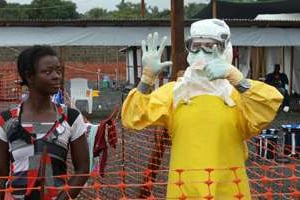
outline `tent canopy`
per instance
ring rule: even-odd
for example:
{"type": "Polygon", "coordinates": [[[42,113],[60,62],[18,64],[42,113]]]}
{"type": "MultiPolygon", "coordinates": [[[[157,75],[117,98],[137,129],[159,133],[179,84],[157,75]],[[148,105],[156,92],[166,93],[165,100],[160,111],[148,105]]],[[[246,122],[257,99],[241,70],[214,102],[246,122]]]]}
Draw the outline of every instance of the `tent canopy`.
{"type": "MultiPolygon", "coordinates": [[[[290,13],[299,13],[300,7],[300,0],[284,0],[253,2],[241,2],[225,0],[217,0],[216,6],[217,16],[218,18],[229,19],[254,19],[257,15],[262,14],[269,14],[290,13]]],[[[212,18],[212,6],[211,1],[208,5],[195,16],[197,18],[212,18]]]]}

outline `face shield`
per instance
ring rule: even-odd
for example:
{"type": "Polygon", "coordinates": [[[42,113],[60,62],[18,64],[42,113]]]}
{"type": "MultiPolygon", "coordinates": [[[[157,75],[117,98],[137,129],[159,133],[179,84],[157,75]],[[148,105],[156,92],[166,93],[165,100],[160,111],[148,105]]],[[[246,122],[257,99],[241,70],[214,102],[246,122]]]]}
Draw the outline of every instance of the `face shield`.
{"type": "MultiPolygon", "coordinates": [[[[228,26],[224,21],[217,19],[206,19],[195,22],[191,26],[190,33],[191,37],[186,40],[185,44],[186,48],[189,52],[190,56],[188,57],[194,57],[196,56],[192,54],[199,54],[199,58],[204,56],[206,59],[210,59],[211,53],[216,45],[221,57],[225,59],[231,64],[232,58],[232,45],[230,41],[230,34],[231,36],[230,30],[228,26]],[[204,54],[201,57],[200,54],[204,54]]],[[[194,60],[198,58],[196,58],[191,59],[194,60]]]]}
{"type": "Polygon", "coordinates": [[[189,37],[185,42],[185,46],[188,51],[193,53],[197,53],[201,51],[201,50],[205,52],[205,53],[209,53],[209,54],[213,52],[213,51],[216,46],[221,53],[223,50],[222,44],[216,40],[207,38],[197,37],[189,37]]]}

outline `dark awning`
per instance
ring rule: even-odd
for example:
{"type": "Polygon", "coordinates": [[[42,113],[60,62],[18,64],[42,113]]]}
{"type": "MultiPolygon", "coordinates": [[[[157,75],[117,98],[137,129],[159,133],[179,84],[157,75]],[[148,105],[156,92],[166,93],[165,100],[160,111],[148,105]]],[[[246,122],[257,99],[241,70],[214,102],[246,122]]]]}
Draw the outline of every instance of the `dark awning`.
{"type": "MultiPolygon", "coordinates": [[[[228,1],[222,0],[217,0],[217,18],[226,19],[253,19],[259,14],[268,14],[291,13],[300,13],[300,0],[275,0],[268,2],[241,3],[233,2],[229,0],[228,1]]],[[[194,17],[204,19],[212,17],[212,12],[211,3],[194,17]]]]}

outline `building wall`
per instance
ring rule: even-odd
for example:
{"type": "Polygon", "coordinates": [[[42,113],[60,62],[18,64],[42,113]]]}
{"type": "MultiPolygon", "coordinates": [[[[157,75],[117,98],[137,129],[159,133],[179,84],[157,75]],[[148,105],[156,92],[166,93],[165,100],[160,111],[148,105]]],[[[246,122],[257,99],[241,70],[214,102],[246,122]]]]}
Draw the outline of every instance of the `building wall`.
{"type": "MultiPolygon", "coordinates": [[[[83,46],[69,46],[67,47],[53,47],[59,55],[63,57],[66,61],[75,61],[88,62],[88,61],[105,63],[112,62],[116,62],[117,60],[122,61],[126,61],[125,54],[121,52],[118,51],[124,47],[113,47],[99,46],[95,47],[83,46]]],[[[15,61],[18,55],[22,50],[26,48],[27,47],[0,47],[0,61],[15,61]]]]}
{"type": "MultiPolygon", "coordinates": [[[[92,86],[98,81],[102,82],[104,76],[108,76],[111,81],[116,83],[119,85],[126,81],[126,55],[118,50],[122,47],[66,47],[62,48],[54,47],[62,61],[65,68],[64,79],[67,85],[68,79],[79,77],[88,79],[92,86]]],[[[18,54],[26,47],[20,47],[14,48],[6,47],[0,49],[0,102],[4,101],[9,103],[14,102],[19,100],[21,95],[21,89],[19,83],[19,79],[16,62],[18,54]]]]}
{"type": "MultiPolygon", "coordinates": [[[[126,55],[119,51],[122,47],[61,47],[63,48],[54,47],[62,61],[65,68],[65,79],[67,80],[74,77],[79,77],[86,78],[90,80],[97,80],[97,75],[99,74],[101,79],[102,75],[107,75],[113,80],[126,80],[126,55]]],[[[11,67],[16,68],[16,62],[18,54],[26,47],[7,47],[3,48],[0,48],[0,70],[8,67],[7,64],[11,67]]],[[[2,75],[7,76],[3,73],[8,73],[8,69],[3,72],[2,70],[2,75]]]]}

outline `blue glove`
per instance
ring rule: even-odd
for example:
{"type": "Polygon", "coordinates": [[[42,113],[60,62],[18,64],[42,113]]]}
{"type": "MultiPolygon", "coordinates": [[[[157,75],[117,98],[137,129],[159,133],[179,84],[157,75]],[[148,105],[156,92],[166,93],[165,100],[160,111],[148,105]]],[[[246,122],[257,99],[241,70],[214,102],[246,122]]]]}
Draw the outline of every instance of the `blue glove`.
{"type": "Polygon", "coordinates": [[[58,91],[54,96],[54,102],[60,104],[64,104],[64,100],[63,96],[62,91],[60,88],[58,91]]]}
{"type": "Polygon", "coordinates": [[[233,66],[220,55],[219,51],[216,46],[215,46],[212,53],[212,60],[208,62],[205,66],[203,70],[205,71],[209,80],[224,79],[228,79],[231,84],[235,86],[239,84],[239,82],[243,79],[243,75],[242,74],[237,68],[233,66]]]}
{"type": "Polygon", "coordinates": [[[207,63],[203,69],[206,73],[209,80],[224,79],[225,79],[230,69],[230,65],[226,60],[222,58],[216,45],[213,49],[212,56],[211,60],[207,63]]]}

